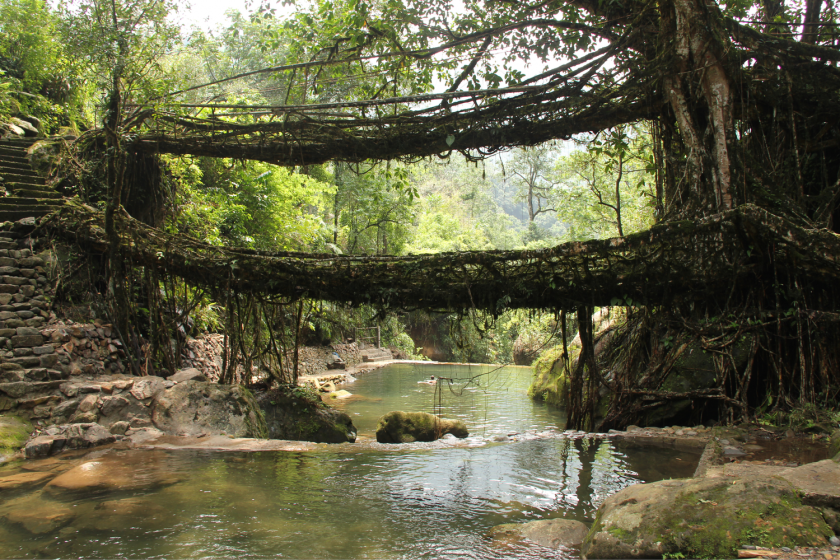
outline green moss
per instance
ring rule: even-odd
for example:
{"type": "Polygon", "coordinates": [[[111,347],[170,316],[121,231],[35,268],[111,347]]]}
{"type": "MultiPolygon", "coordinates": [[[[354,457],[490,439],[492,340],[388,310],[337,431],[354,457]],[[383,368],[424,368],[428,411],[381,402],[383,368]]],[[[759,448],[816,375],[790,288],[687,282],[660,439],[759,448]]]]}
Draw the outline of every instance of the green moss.
{"type": "Polygon", "coordinates": [[[614,527],[607,530],[607,532],[617,538],[624,540],[628,540],[633,538],[634,536],[632,533],[624,529],[616,527],[614,527]]]}
{"type": "Polygon", "coordinates": [[[464,422],[458,420],[438,419],[433,415],[422,412],[412,412],[392,411],[380,418],[376,429],[377,440],[381,443],[410,443],[416,441],[434,441],[437,437],[450,433],[458,437],[465,437],[469,434],[464,422]]]}
{"type": "Polygon", "coordinates": [[[720,486],[703,493],[703,498],[691,492],[676,499],[672,510],[660,519],[661,526],[653,531],[666,537],[682,552],[692,557],[703,558],[717,558],[736,557],[739,547],[746,544],[767,547],[813,546],[822,538],[831,536],[831,532],[822,519],[812,508],[805,507],[794,494],[784,497],[776,496],[766,488],[758,492],[759,496],[763,494],[767,499],[756,499],[738,509],[738,515],[733,518],[722,505],[729,499],[726,486],[720,486]]]}
{"type": "MultiPolygon", "coordinates": [[[[552,405],[562,407],[566,406],[567,380],[565,375],[566,363],[562,356],[563,346],[555,346],[541,353],[534,364],[534,379],[528,390],[529,397],[552,405]]],[[[578,345],[568,346],[569,358],[571,363],[569,367],[576,361],[580,351],[578,345]]]]}
{"type": "Polygon", "coordinates": [[[264,414],[250,390],[244,387],[239,387],[241,394],[251,412],[244,415],[244,419],[249,437],[264,439],[269,439],[269,434],[264,414]]]}
{"type": "Polygon", "coordinates": [[[9,414],[0,415],[0,454],[5,454],[13,452],[23,447],[33,430],[32,424],[27,420],[18,416],[9,414]]]}

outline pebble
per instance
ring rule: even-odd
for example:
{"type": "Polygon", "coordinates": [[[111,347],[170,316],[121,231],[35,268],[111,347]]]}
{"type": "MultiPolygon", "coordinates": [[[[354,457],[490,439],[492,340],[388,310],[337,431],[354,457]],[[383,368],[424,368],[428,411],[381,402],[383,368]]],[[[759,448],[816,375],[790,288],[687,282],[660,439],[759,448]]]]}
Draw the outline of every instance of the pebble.
{"type": "Polygon", "coordinates": [[[839,538],[836,536],[832,536],[829,540],[832,546],[836,546],[834,547],[840,546],[840,538],[839,538]]]}

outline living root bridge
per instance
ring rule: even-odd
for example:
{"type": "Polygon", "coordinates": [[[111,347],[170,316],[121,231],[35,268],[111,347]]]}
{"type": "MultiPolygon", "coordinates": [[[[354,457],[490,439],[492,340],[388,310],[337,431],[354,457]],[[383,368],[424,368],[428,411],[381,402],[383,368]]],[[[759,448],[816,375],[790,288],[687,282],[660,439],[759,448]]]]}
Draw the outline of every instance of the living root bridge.
{"type": "MultiPolygon", "coordinates": [[[[305,297],[356,305],[369,303],[394,308],[444,310],[475,308],[497,313],[507,308],[538,308],[575,309],[580,306],[633,305],[663,305],[672,302],[716,302],[724,294],[737,293],[736,287],[750,289],[773,266],[794,270],[813,285],[829,286],[840,280],[840,237],[830,231],[807,229],[757,207],[748,205],[703,219],[669,223],[623,238],[568,243],[544,250],[467,252],[391,257],[333,255],[286,252],[274,253],[211,246],[185,236],[172,236],[121,213],[116,220],[123,252],[134,264],[157,268],[204,287],[295,298],[305,297]]],[[[43,220],[42,225],[67,240],[103,254],[108,248],[103,213],[77,203],[68,203],[62,210],[43,220]]]]}

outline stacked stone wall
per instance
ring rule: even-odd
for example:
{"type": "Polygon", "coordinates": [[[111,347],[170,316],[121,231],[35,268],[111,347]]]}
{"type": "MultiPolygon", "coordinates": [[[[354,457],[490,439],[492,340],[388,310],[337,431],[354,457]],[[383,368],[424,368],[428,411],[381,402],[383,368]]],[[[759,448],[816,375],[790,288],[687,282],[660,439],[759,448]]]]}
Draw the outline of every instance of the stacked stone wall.
{"type": "MultiPolygon", "coordinates": [[[[206,334],[186,342],[182,354],[182,368],[195,368],[203,372],[209,380],[217,381],[220,375],[223,361],[223,354],[224,336],[220,334],[206,334]]],[[[356,343],[338,343],[327,346],[315,347],[304,346],[299,349],[299,366],[298,371],[300,376],[316,375],[327,370],[327,359],[334,352],[338,353],[348,368],[352,367],[362,362],[361,352],[356,343]]],[[[293,351],[289,351],[286,356],[286,361],[284,367],[287,373],[291,373],[293,351]]],[[[255,370],[254,375],[259,376],[259,372],[255,370]]]]}

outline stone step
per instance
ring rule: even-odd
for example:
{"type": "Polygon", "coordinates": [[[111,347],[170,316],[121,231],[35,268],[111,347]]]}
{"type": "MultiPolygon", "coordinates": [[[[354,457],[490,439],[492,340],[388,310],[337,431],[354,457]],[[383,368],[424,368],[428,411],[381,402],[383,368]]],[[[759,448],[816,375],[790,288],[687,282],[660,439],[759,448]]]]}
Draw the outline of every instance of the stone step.
{"type": "Polygon", "coordinates": [[[21,138],[8,138],[4,140],[0,140],[0,145],[23,145],[30,146],[36,142],[45,139],[43,138],[35,138],[31,137],[25,138],[21,138]]]}
{"type": "Polygon", "coordinates": [[[63,198],[61,194],[54,190],[48,189],[41,186],[41,188],[37,188],[27,185],[6,184],[6,189],[14,193],[15,197],[24,197],[46,199],[59,199],[63,198]]]}
{"type": "Polygon", "coordinates": [[[53,212],[49,209],[42,209],[44,210],[30,211],[14,211],[0,210],[0,222],[13,221],[17,221],[21,219],[31,217],[35,218],[42,217],[53,212]]]}
{"type": "Polygon", "coordinates": [[[23,197],[15,196],[8,196],[10,197],[0,198],[0,204],[9,204],[32,205],[46,205],[60,207],[62,202],[54,198],[23,197]]]}
{"type": "Polygon", "coordinates": [[[25,178],[18,178],[17,180],[5,179],[4,182],[7,188],[15,188],[16,185],[19,188],[33,188],[37,189],[47,187],[43,179],[25,178]]]}
{"type": "Polygon", "coordinates": [[[27,158],[15,158],[6,156],[8,157],[0,159],[0,163],[1,162],[5,165],[11,165],[20,168],[29,170],[31,167],[27,158]]]}
{"type": "Polygon", "coordinates": [[[45,185],[45,180],[41,177],[32,171],[28,172],[18,173],[10,173],[0,172],[0,175],[6,183],[36,184],[45,185]]]}
{"type": "Polygon", "coordinates": [[[384,356],[380,356],[370,357],[363,356],[362,358],[362,362],[365,363],[372,363],[377,362],[386,361],[391,359],[391,357],[384,356]]]}
{"type": "Polygon", "coordinates": [[[38,212],[43,211],[48,213],[56,210],[62,207],[62,204],[50,203],[22,204],[14,197],[8,197],[4,199],[0,199],[0,211],[9,212],[9,211],[30,212],[38,212]]]}
{"type": "Polygon", "coordinates": [[[31,138],[27,140],[17,141],[10,141],[8,140],[4,141],[0,140],[0,148],[11,149],[19,149],[26,150],[30,148],[34,142],[33,142],[31,138]]]}
{"type": "Polygon", "coordinates": [[[366,349],[361,352],[362,361],[365,363],[384,361],[392,359],[392,354],[388,349],[382,348],[374,348],[370,349],[366,349]]]}
{"type": "Polygon", "coordinates": [[[32,169],[28,161],[18,162],[12,162],[5,160],[0,159],[0,175],[5,172],[10,173],[21,173],[19,172],[36,173],[32,169]]]}
{"type": "Polygon", "coordinates": [[[0,159],[6,159],[7,157],[20,158],[24,158],[28,159],[27,149],[23,148],[0,146],[0,159]]]}

